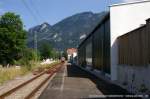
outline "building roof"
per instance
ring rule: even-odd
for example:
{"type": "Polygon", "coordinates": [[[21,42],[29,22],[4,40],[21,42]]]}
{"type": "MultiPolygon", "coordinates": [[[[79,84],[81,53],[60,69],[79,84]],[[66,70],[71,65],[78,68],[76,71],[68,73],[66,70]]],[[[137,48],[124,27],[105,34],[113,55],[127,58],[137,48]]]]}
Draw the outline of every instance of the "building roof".
{"type": "Polygon", "coordinates": [[[89,33],[89,35],[79,44],[78,49],[91,35],[100,27],[98,26],[102,26],[101,25],[105,20],[105,19],[109,17],[109,12],[105,12],[103,16],[102,16],[100,21],[99,21],[97,26],[93,29],[91,33],[89,33]]]}
{"type": "Polygon", "coordinates": [[[68,48],[67,50],[67,54],[71,54],[70,55],[77,52],[77,49],[75,48],[68,48]]]}
{"type": "Polygon", "coordinates": [[[132,2],[134,1],[130,2],[124,3],[113,4],[108,7],[122,6],[125,5],[136,4],[141,3],[150,2],[150,0],[143,0],[141,1],[136,1],[132,2]]]}

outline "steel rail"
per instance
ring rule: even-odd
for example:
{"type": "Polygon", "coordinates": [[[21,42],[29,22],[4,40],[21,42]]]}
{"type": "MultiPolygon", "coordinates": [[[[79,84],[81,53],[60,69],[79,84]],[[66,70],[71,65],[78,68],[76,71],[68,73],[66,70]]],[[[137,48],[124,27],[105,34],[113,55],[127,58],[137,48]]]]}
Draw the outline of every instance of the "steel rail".
{"type": "Polygon", "coordinates": [[[60,70],[61,66],[60,66],[55,69],[57,70],[52,71],[50,75],[40,84],[28,95],[24,98],[26,99],[31,99],[38,90],[51,78],[53,74],[60,70]]]}
{"type": "MultiPolygon", "coordinates": [[[[0,99],[5,99],[5,97],[6,97],[12,94],[13,93],[21,88],[23,88],[24,86],[30,83],[46,73],[47,71],[45,71],[39,74],[40,74],[22,83],[14,88],[13,88],[3,93],[3,94],[0,95],[0,99]]],[[[38,86],[39,88],[36,88],[39,89],[40,87],[42,87],[43,84],[46,83],[47,80],[54,74],[54,71],[52,71],[52,73],[42,82],[42,84],[40,84],[40,86],[38,86]]],[[[62,63],[59,63],[52,66],[52,67],[49,68],[49,70],[52,70],[55,69],[55,68],[58,69],[58,66],[60,68],[62,64],[62,63]]],[[[33,92],[32,93],[33,94],[33,92]]],[[[35,91],[34,91],[35,92],[35,91]]],[[[29,97],[29,96],[28,96],[29,97]]],[[[26,98],[27,99],[27,98],[26,98]]],[[[28,99],[29,99],[29,98],[28,99]]]]}

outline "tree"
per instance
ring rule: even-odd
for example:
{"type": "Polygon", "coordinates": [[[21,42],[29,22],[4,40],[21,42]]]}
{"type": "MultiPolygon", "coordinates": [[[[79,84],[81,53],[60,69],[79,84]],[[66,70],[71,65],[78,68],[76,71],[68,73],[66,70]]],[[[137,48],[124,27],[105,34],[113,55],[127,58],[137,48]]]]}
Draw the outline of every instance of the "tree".
{"type": "Polygon", "coordinates": [[[26,66],[28,70],[32,70],[31,69],[33,65],[33,62],[40,60],[40,54],[36,51],[35,50],[30,48],[25,48],[27,49],[24,49],[22,53],[23,53],[23,57],[20,59],[16,61],[15,60],[15,64],[21,66],[19,65],[23,66],[26,66]]]}
{"type": "Polygon", "coordinates": [[[42,43],[39,50],[40,50],[40,54],[42,59],[51,58],[52,58],[53,49],[51,45],[50,44],[50,43],[45,42],[43,43],[42,43]]]}
{"type": "Polygon", "coordinates": [[[3,65],[9,64],[13,64],[13,61],[16,60],[20,59],[21,58],[23,53],[22,54],[22,50],[26,48],[26,32],[23,28],[23,24],[21,20],[19,15],[14,15],[16,14],[8,12],[6,13],[0,17],[0,63],[3,65]]]}
{"type": "Polygon", "coordinates": [[[62,57],[66,57],[64,58],[67,59],[67,52],[65,51],[62,52],[62,57]]]}
{"type": "Polygon", "coordinates": [[[53,49],[52,54],[53,59],[60,59],[61,55],[61,53],[55,49],[53,49]]]}

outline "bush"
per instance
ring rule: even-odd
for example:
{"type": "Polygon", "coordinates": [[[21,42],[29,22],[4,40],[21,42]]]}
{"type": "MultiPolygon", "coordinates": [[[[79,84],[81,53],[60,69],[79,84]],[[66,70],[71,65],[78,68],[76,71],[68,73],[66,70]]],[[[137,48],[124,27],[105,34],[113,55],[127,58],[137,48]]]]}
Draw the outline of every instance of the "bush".
{"type": "Polygon", "coordinates": [[[30,49],[28,48],[24,50],[23,53],[23,57],[17,61],[13,62],[17,65],[26,66],[28,70],[31,70],[32,69],[32,65],[34,65],[34,63],[38,61],[39,59],[40,61],[40,56],[38,52],[37,53],[34,49],[30,49]]]}

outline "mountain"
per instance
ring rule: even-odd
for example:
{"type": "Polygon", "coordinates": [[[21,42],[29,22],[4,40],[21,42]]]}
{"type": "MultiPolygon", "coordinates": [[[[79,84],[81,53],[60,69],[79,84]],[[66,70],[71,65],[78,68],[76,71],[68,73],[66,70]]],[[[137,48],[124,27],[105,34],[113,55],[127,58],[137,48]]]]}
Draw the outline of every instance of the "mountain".
{"type": "Polygon", "coordinates": [[[38,43],[47,40],[45,41],[50,41],[54,35],[55,34],[57,34],[55,30],[53,30],[52,26],[45,22],[45,23],[42,24],[34,27],[30,29],[29,30],[27,35],[28,39],[27,40],[28,46],[33,48],[34,44],[35,36],[37,36],[37,41],[38,43]]]}
{"type": "Polygon", "coordinates": [[[30,29],[29,28],[28,35],[28,45],[29,47],[33,47],[34,45],[34,38],[37,34],[37,41],[39,46],[41,43],[42,42],[50,42],[55,48],[59,50],[63,50],[67,48],[73,47],[77,47],[82,41],[94,28],[106,13],[106,12],[97,13],[87,12],[82,12],[84,13],[79,13],[72,16],[68,17],[52,26],[47,23],[46,22],[40,25],[34,27],[30,29]]]}

